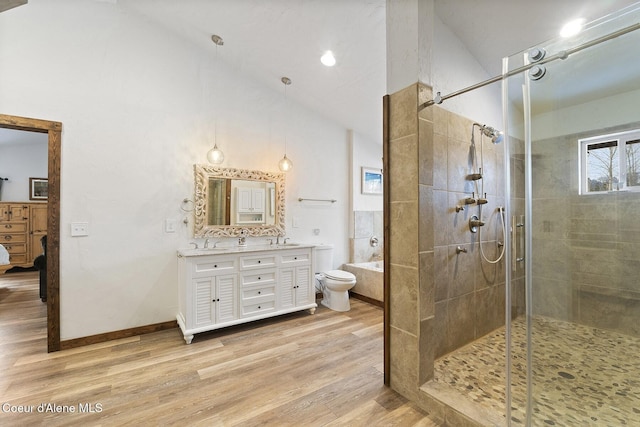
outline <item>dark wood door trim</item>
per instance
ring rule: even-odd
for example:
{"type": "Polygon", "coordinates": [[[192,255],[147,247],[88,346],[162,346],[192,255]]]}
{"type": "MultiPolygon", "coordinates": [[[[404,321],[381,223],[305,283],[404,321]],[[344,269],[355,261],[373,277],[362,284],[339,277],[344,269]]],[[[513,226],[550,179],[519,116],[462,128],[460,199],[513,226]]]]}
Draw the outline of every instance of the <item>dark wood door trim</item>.
{"type": "Polygon", "coordinates": [[[14,116],[0,114],[0,128],[7,128],[48,134],[48,213],[47,246],[46,250],[47,258],[47,348],[48,352],[60,351],[60,310],[59,287],[60,207],[60,173],[61,139],[62,123],[58,122],[14,116]]]}

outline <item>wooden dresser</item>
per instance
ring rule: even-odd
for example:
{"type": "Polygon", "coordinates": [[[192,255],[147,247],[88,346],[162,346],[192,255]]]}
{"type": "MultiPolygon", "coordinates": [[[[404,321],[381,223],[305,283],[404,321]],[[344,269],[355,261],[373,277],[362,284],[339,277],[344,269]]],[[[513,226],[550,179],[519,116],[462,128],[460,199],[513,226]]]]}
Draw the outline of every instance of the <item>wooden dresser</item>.
{"type": "Polygon", "coordinates": [[[11,265],[22,267],[29,267],[33,266],[33,261],[35,257],[42,253],[40,238],[47,234],[47,203],[5,202],[0,202],[0,243],[9,251],[11,265]]]}

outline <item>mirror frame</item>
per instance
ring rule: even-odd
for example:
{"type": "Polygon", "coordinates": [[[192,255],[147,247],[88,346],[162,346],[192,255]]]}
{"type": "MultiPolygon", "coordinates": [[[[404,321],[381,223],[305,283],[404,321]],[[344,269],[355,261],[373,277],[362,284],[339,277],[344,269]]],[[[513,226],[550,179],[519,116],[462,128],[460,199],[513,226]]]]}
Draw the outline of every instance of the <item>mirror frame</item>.
{"type": "Polygon", "coordinates": [[[195,187],[194,208],[194,238],[215,237],[239,237],[244,230],[245,235],[253,237],[266,236],[282,236],[285,232],[285,174],[252,170],[247,170],[231,168],[224,168],[201,164],[194,164],[195,187]],[[276,213],[275,224],[271,225],[207,225],[207,205],[209,182],[210,178],[222,178],[258,181],[275,183],[276,197],[276,213]]]}

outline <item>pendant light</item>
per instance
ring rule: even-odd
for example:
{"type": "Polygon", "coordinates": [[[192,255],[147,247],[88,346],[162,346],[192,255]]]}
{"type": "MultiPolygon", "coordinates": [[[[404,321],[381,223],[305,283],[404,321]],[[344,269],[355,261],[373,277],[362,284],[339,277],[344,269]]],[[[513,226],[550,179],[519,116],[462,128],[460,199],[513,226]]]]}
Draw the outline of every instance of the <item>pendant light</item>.
{"type": "MultiPolygon", "coordinates": [[[[214,147],[207,152],[207,158],[210,163],[215,164],[221,164],[224,160],[224,153],[218,148],[217,143],[217,114],[214,123],[214,147]]],[[[220,36],[216,35],[212,35],[211,39],[216,46],[216,70],[219,69],[218,64],[218,46],[224,45],[224,41],[220,36]]],[[[215,77],[217,82],[219,76],[217,74],[215,77]]]]}
{"type": "MultiPolygon", "coordinates": [[[[292,169],[293,165],[292,161],[288,158],[286,154],[287,143],[286,124],[285,126],[285,139],[284,137],[285,145],[285,150],[284,157],[279,161],[278,165],[279,169],[283,172],[287,172],[292,169]]],[[[293,82],[287,77],[282,77],[280,81],[284,84],[285,104],[285,110],[286,112],[288,103],[287,102],[286,87],[293,82]]]]}

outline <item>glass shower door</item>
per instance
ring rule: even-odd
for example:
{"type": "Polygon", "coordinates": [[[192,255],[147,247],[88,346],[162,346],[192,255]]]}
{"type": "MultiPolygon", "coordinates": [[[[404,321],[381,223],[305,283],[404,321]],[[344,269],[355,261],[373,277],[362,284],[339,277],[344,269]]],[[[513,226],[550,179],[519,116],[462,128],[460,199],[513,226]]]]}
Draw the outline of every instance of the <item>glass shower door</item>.
{"type": "Polygon", "coordinates": [[[509,248],[510,311],[508,331],[510,381],[508,415],[513,425],[626,425],[640,418],[640,242],[640,53],[639,9],[633,7],[591,24],[580,34],[569,39],[553,40],[505,60],[505,71],[532,64],[531,69],[507,79],[504,86],[505,116],[508,134],[507,159],[511,241],[509,248]]]}

